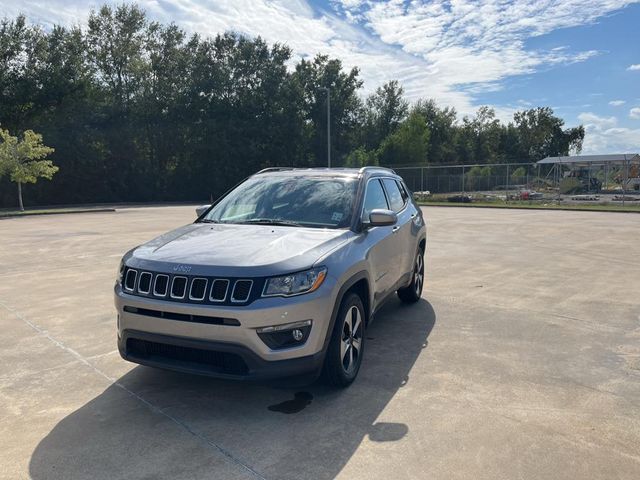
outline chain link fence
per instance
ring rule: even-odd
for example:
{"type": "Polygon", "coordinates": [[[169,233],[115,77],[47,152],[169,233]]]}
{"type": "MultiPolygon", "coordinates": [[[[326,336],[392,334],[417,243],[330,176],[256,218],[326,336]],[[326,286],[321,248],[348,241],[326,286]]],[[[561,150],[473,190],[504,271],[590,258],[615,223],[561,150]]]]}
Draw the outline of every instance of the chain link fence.
{"type": "Polygon", "coordinates": [[[504,164],[467,165],[451,166],[397,167],[393,168],[405,181],[411,190],[415,192],[448,193],[459,193],[489,191],[503,191],[540,188],[553,186],[553,178],[549,177],[550,169],[546,168],[542,169],[534,164],[510,163],[504,164]]]}
{"type": "Polygon", "coordinates": [[[458,165],[447,166],[439,165],[415,167],[392,167],[404,180],[419,200],[450,201],[459,202],[480,201],[507,201],[518,200],[566,203],[590,201],[601,203],[635,201],[640,205],[640,164],[636,162],[577,165],[516,163],[496,164],[458,165]]]}

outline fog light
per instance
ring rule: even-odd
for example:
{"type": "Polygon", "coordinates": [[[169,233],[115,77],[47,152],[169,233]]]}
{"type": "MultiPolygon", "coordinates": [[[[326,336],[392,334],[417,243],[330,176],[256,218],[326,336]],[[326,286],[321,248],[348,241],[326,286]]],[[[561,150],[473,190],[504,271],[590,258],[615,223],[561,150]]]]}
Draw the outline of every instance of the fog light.
{"type": "Polygon", "coordinates": [[[298,346],[304,343],[308,338],[311,328],[312,320],[305,320],[281,325],[264,327],[257,329],[257,334],[266,345],[272,349],[280,349],[294,346],[298,346]]]}

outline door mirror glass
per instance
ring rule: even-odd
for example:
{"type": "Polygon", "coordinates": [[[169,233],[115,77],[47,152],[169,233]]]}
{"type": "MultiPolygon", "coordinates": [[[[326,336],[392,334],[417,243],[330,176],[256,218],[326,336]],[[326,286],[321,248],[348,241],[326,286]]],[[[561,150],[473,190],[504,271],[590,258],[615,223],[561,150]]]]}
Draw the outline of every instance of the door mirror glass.
{"type": "Polygon", "coordinates": [[[196,208],[196,213],[198,218],[204,214],[206,210],[207,210],[212,206],[210,205],[203,205],[196,208]]]}
{"type": "Polygon", "coordinates": [[[393,212],[389,210],[381,209],[375,209],[370,212],[369,218],[369,226],[373,227],[376,226],[386,226],[395,225],[397,222],[397,215],[393,212]]]}

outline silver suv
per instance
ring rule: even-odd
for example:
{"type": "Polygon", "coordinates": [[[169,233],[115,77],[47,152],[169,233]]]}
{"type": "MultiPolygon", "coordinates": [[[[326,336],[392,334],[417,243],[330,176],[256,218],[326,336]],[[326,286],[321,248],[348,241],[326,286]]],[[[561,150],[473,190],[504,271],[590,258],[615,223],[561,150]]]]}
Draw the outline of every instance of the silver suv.
{"type": "Polygon", "coordinates": [[[199,207],[197,220],[129,251],[122,259],[115,288],[119,351],[124,359],[146,365],[235,379],[260,379],[322,373],[335,386],[347,386],[356,378],[363,358],[366,329],[384,300],[396,292],[401,300],[408,303],[418,302],[423,288],[426,229],[422,214],[401,178],[387,168],[367,167],[360,169],[304,169],[270,168],[251,176],[211,205],[199,207]]]}

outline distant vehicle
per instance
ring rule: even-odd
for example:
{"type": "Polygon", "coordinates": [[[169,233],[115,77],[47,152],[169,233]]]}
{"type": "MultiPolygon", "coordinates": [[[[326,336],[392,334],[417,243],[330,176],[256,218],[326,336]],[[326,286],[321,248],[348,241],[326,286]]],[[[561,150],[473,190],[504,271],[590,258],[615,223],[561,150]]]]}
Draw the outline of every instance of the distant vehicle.
{"type": "Polygon", "coordinates": [[[522,190],[519,194],[519,199],[522,200],[532,200],[541,199],[545,196],[542,193],[531,190],[522,190]]]}
{"type": "Polygon", "coordinates": [[[374,167],[358,169],[268,169],[252,176],[213,204],[198,208],[198,220],[129,251],[122,259],[115,288],[115,302],[118,314],[118,347],[122,358],[141,364],[215,376],[242,379],[269,378],[323,372],[330,383],[343,388],[357,377],[364,353],[365,331],[383,302],[395,292],[404,303],[418,302],[423,289],[426,228],[422,213],[402,179],[391,170],[374,167]]]}
{"type": "Polygon", "coordinates": [[[431,192],[427,190],[423,191],[417,191],[413,193],[413,196],[416,201],[424,201],[431,197],[431,192]]]}
{"type": "Polygon", "coordinates": [[[449,202],[456,203],[471,203],[472,201],[472,197],[468,195],[460,194],[458,195],[454,195],[447,197],[447,201],[449,202]]]}

